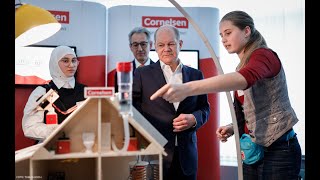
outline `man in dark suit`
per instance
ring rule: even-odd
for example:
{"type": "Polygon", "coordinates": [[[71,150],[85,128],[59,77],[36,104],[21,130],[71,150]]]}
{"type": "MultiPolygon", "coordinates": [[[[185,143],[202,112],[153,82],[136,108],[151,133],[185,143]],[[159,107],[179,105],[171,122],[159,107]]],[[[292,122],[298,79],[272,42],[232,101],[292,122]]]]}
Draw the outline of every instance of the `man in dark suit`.
{"type": "Polygon", "coordinates": [[[210,111],[207,95],[202,95],[189,97],[182,101],[173,104],[168,102],[161,98],[151,101],[150,96],[166,83],[184,83],[196,80],[203,79],[202,71],[183,65],[178,57],[178,55],[183,43],[180,39],[180,35],[178,29],[173,26],[165,25],[157,29],[154,34],[155,48],[160,60],[151,65],[136,69],[133,81],[133,89],[132,93],[134,107],[141,112],[144,117],[169,141],[165,146],[165,150],[168,155],[163,158],[163,176],[164,180],[178,179],[189,180],[195,180],[197,175],[198,158],[197,145],[197,140],[196,131],[207,122],[210,111]]]}
{"type": "MultiPolygon", "coordinates": [[[[155,63],[149,58],[149,53],[151,48],[152,48],[151,34],[146,28],[140,27],[134,27],[136,28],[132,29],[128,35],[129,41],[129,45],[130,49],[134,56],[134,60],[132,61],[133,67],[133,74],[134,76],[134,72],[137,67],[139,67],[144,66],[155,63]]],[[[115,88],[115,92],[118,92],[118,87],[117,72],[115,75],[115,82],[114,86],[115,88]]]]}

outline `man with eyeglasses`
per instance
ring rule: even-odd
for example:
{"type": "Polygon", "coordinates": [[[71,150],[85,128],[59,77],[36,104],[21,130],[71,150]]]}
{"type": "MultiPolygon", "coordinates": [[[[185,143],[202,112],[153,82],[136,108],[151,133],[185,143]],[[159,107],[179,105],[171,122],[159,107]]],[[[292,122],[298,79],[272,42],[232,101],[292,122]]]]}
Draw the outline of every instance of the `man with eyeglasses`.
{"type": "MultiPolygon", "coordinates": [[[[149,53],[152,47],[151,34],[146,28],[140,27],[134,27],[136,28],[132,29],[128,35],[129,41],[129,46],[132,53],[133,53],[134,59],[132,62],[133,64],[133,75],[136,68],[154,63],[149,57],[149,53]]],[[[115,82],[114,86],[115,88],[115,92],[118,92],[117,73],[115,75],[115,82]]]]}
{"type": "Polygon", "coordinates": [[[49,66],[50,73],[52,80],[47,84],[36,87],[30,95],[24,109],[24,113],[22,121],[22,128],[25,136],[31,139],[36,140],[36,143],[42,141],[50,135],[54,130],[57,126],[57,124],[53,124],[47,125],[46,122],[48,112],[45,108],[41,108],[41,105],[37,105],[38,100],[44,95],[51,89],[55,90],[59,96],[57,100],[52,104],[53,110],[57,115],[57,120],[58,124],[62,123],[77,107],[77,103],[85,100],[84,95],[84,88],[86,85],[77,82],[75,78],[75,74],[78,68],[79,62],[73,49],[67,46],[57,46],[52,52],[50,57],[49,66]]]}
{"type": "Polygon", "coordinates": [[[184,42],[180,38],[179,30],[175,27],[170,25],[163,25],[156,30],[154,36],[155,48],[160,60],[155,63],[145,67],[136,69],[133,79],[133,89],[132,93],[133,101],[133,105],[169,142],[164,146],[167,156],[163,156],[163,180],[177,179],[190,180],[196,180],[198,163],[197,140],[196,131],[206,123],[210,112],[207,95],[202,95],[189,97],[180,102],[174,103],[170,103],[162,98],[158,98],[152,101],[150,99],[151,95],[157,91],[161,87],[168,83],[182,84],[191,81],[203,79],[203,75],[201,71],[182,64],[178,56],[184,42]]]}

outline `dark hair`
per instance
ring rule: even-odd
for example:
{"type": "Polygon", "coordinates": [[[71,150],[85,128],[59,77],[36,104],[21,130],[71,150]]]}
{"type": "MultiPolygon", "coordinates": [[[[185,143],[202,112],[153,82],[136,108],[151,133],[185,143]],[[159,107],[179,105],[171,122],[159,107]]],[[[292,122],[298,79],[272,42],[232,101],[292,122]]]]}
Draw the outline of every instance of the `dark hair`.
{"type": "Polygon", "coordinates": [[[180,39],[180,33],[178,29],[174,26],[167,24],[161,26],[155,31],[154,36],[154,40],[156,43],[156,38],[158,30],[164,28],[164,27],[168,27],[173,30],[177,41],[181,40],[180,39]]]}
{"type": "Polygon", "coordinates": [[[132,29],[128,35],[129,40],[129,44],[133,43],[131,41],[131,37],[134,35],[132,34],[139,33],[145,33],[148,41],[150,41],[151,34],[146,28],[142,27],[134,27],[136,28],[132,29]]]}
{"type": "Polygon", "coordinates": [[[223,21],[230,21],[233,25],[237,27],[241,30],[246,29],[244,28],[249,27],[251,31],[250,37],[248,42],[247,43],[244,48],[244,55],[236,69],[239,69],[246,65],[248,61],[250,56],[255,49],[260,48],[262,47],[267,48],[267,44],[264,38],[260,33],[259,31],[255,29],[254,21],[253,20],[246,12],[240,11],[233,11],[228,13],[220,20],[220,24],[223,21]]]}

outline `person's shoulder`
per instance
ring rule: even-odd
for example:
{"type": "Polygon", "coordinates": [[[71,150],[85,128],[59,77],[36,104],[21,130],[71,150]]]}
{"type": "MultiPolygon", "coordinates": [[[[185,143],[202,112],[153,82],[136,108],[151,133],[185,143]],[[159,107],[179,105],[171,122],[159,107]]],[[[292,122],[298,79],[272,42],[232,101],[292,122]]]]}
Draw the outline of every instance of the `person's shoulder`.
{"type": "Polygon", "coordinates": [[[150,59],[150,64],[155,64],[157,62],[154,62],[154,61],[150,59]]]}
{"type": "Polygon", "coordinates": [[[138,75],[142,73],[143,74],[152,74],[159,71],[155,70],[157,69],[157,66],[160,66],[156,64],[158,63],[154,63],[152,64],[151,64],[137,68],[136,69],[134,73],[135,73],[135,77],[138,73],[138,75]]]}
{"type": "Polygon", "coordinates": [[[45,88],[41,85],[39,86],[37,86],[31,93],[29,97],[33,97],[34,96],[38,97],[46,93],[46,88],[45,88]]]}
{"type": "Polygon", "coordinates": [[[76,81],[76,86],[80,87],[81,88],[88,87],[86,84],[80,83],[76,81]]]}
{"type": "Polygon", "coordinates": [[[36,87],[33,91],[41,91],[45,90],[45,89],[44,85],[40,85],[36,87]]]}
{"type": "Polygon", "coordinates": [[[158,63],[153,62],[152,64],[150,61],[150,64],[139,68],[144,69],[154,69],[154,68],[159,66],[158,63]]]}
{"type": "Polygon", "coordinates": [[[185,65],[182,67],[186,70],[184,71],[189,71],[192,76],[197,76],[195,77],[202,78],[203,76],[203,74],[201,70],[197,69],[194,68],[186,65],[185,65]]]}
{"type": "Polygon", "coordinates": [[[46,84],[42,84],[41,87],[46,89],[47,91],[52,88],[52,87],[54,83],[51,81],[50,82],[46,84]]]}
{"type": "Polygon", "coordinates": [[[264,47],[260,47],[262,48],[258,48],[253,51],[252,54],[261,54],[270,53],[274,53],[274,51],[272,49],[264,47]]]}
{"type": "Polygon", "coordinates": [[[202,72],[198,69],[196,69],[190,66],[184,65],[183,64],[183,68],[185,68],[190,71],[195,72],[202,72]]]}
{"type": "Polygon", "coordinates": [[[257,56],[261,57],[270,58],[278,58],[278,56],[276,52],[269,48],[262,47],[260,48],[255,49],[252,53],[252,57],[257,57],[257,56]]]}

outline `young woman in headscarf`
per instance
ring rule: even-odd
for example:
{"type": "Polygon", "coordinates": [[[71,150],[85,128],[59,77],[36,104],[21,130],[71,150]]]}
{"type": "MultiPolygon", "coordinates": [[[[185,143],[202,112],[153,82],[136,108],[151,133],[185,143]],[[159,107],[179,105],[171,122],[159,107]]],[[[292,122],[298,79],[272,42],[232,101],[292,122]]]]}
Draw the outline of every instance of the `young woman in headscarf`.
{"type": "Polygon", "coordinates": [[[77,107],[77,102],[85,101],[84,94],[84,88],[86,85],[77,82],[75,78],[75,74],[78,68],[79,62],[73,49],[67,46],[58,46],[52,51],[49,64],[50,73],[52,80],[47,84],[37,87],[30,95],[24,109],[24,113],[22,121],[22,128],[25,136],[29,138],[37,140],[42,141],[51,134],[51,132],[59,125],[46,125],[46,117],[48,110],[40,108],[37,102],[44,95],[51,89],[55,90],[60,97],[54,102],[52,106],[54,110],[57,115],[58,124],[62,123],[64,119],[68,117],[77,107]]]}

